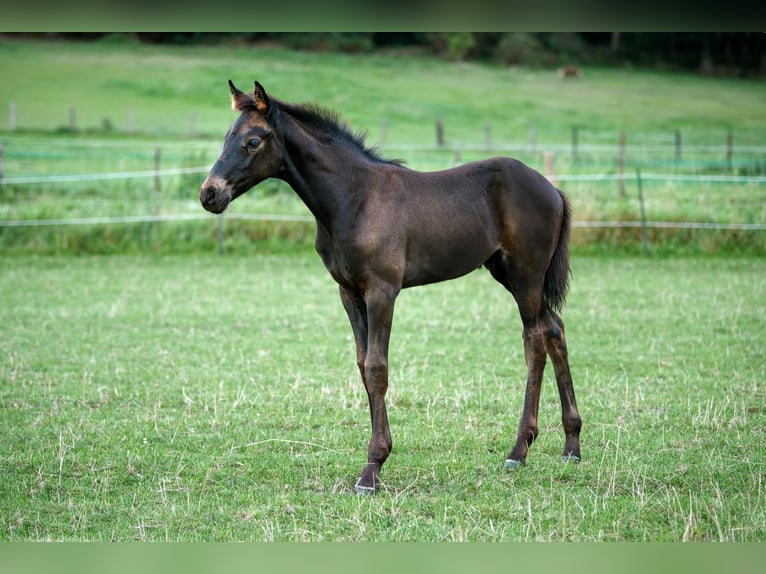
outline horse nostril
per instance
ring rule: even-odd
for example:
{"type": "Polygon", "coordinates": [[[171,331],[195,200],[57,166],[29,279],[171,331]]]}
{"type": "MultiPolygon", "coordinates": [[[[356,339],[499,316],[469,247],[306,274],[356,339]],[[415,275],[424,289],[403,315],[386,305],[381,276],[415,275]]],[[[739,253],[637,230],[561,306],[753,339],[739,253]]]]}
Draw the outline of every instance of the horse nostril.
{"type": "Polygon", "coordinates": [[[216,191],[214,187],[209,186],[202,189],[200,195],[200,200],[203,205],[208,205],[212,204],[214,200],[216,195],[216,191]]]}

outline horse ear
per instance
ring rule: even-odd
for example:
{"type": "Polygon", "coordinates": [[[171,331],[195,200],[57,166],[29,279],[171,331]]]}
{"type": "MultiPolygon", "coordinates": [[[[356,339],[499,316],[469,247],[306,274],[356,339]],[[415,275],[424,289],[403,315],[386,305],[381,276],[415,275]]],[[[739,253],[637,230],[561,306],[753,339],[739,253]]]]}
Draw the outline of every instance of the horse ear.
{"type": "Polygon", "coordinates": [[[270,107],[270,99],[262,85],[257,81],[255,81],[254,100],[255,106],[258,111],[263,115],[267,115],[269,111],[270,107]]]}
{"type": "Polygon", "coordinates": [[[238,89],[230,79],[228,82],[232,98],[232,110],[243,112],[252,107],[255,103],[252,97],[238,89]]]}

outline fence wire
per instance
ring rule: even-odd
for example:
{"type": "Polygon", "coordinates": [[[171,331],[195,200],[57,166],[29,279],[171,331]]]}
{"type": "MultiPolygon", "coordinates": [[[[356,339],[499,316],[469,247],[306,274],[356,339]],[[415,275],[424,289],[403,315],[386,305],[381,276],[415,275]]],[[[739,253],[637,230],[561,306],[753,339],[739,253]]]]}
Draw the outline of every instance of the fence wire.
{"type": "MultiPolygon", "coordinates": [[[[0,154],[0,216],[0,227],[26,227],[121,224],[200,220],[215,217],[206,213],[160,213],[89,216],[84,217],[12,218],[14,209],[11,204],[2,205],[2,191],[11,187],[19,189],[94,182],[122,181],[153,179],[158,190],[160,181],[175,177],[206,174],[211,164],[202,165],[208,153],[215,155],[219,147],[208,142],[199,142],[193,145],[164,143],[151,146],[141,142],[81,141],[65,148],[59,141],[41,151],[29,140],[11,150],[5,149],[6,164],[13,160],[14,174],[4,173],[0,154]],[[73,165],[75,158],[86,159],[89,153],[105,155],[96,159],[103,171],[80,173],[28,173],[32,171],[54,169],[50,166],[73,165]],[[125,153],[116,154],[123,166],[136,161],[145,163],[155,157],[154,169],[129,169],[109,170],[115,148],[125,153]],[[160,149],[167,157],[163,161],[176,165],[160,167],[160,149]],[[189,166],[177,166],[188,162],[196,157],[197,163],[189,166]],[[53,157],[59,158],[52,163],[46,161],[53,157]]],[[[536,154],[559,153],[564,173],[545,173],[554,183],[631,182],[635,178],[625,170],[627,164],[618,168],[615,156],[618,145],[578,144],[576,154],[599,154],[604,167],[593,173],[566,173],[595,167],[593,162],[577,162],[570,145],[495,144],[491,145],[471,144],[442,147],[418,144],[389,144],[382,147],[387,151],[401,151],[413,154],[419,165],[438,164],[440,168],[461,163],[473,153],[484,154],[491,152],[523,152],[536,154]]],[[[669,160],[665,163],[677,166],[676,173],[641,173],[640,178],[644,181],[675,183],[747,186],[762,189],[766,176],[760,175],[766,167],[766,146],[737,146],[737,154],[751,154],[743,163],[745,174],[682,173],[700,169],[693,159],[687,163],[669,160]]],[[[585,219],[573,222],[576,228],[629,228],[633,227],[757,231],[766,230],[766,222],[752,221],[753,215],[747,217],[751,222],[592,220],[586,212],[585,219]]],[[[228,213],[221,217],[232,220],[245,220],[313,222],[311,215],[268,213],[228,213]]],[[[631,151],[639,158],[656,153],[672,157],[678,150],[673,146],[634,146],[631,151]]],[[[695,153],[721,155],[728,151],[724,146],[706,145],[690,145],[682,148],[686,157],[695,153]]],[[[703,166],[702,171],[732,166],[725,160],[714,160],[715,166],[703,166]]],[[[759,208],[759,220],[766,212],[766,205],[759,208]]],[[[638,165],[640,161],[631,161],[628,165],[638,165]]]]}

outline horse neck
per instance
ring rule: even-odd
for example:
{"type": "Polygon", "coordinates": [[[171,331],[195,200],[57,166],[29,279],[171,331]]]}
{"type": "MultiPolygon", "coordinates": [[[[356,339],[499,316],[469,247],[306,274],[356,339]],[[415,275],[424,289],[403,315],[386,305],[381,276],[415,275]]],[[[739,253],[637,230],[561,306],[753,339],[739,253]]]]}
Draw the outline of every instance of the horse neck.
{"type": "Polygon", "coordinates": [[[318,221],[327,231],[331,231],[337,214],[341,211],[347,212],[356,194],[366,187],[358,181],[367,174],[368,160],[352,148],[352,144],[340,141],[327,142],[325,138],[311,131],[298,121],[284,114],[282,130],[286,152],[286,156],[280,178],[287,182],[300,197],[318,221]]]}

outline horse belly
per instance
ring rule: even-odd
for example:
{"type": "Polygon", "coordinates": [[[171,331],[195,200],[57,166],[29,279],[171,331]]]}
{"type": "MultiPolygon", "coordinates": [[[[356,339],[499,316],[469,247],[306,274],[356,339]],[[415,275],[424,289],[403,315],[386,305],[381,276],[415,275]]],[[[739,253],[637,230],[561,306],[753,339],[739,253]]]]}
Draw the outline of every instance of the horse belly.
{"type": "Polygon", "coordinates": [[[489,229],[480,221],[474,221],[469,224],[459,225],[450,225],[450,220],[445,220],[438,225],[424,226],[412,229],[408,246],[403,286],[407,287],[437,282],[460,277],[480,267],[498,249],[498,243],[493,239],[489,229]]]}

